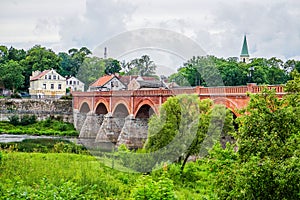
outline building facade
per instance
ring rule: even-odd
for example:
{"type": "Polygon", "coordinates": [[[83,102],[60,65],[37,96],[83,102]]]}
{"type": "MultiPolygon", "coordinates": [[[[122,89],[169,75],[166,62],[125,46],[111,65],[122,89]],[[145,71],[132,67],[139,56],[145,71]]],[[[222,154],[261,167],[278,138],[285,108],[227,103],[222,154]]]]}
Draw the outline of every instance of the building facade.
{"type": "Polygon", "coordinates": [[[102,77],[101,77],[92,84],[89,87],[88,91],[110,91],[125,90],[126,88],[126,86],[121,82],[117,76],[113,75],[106,75],[102,77]]]}
{"type": "Polygon", "coordinates": [[[32,76],[30,76],[30,83],[29,94],[30,94],[32,98],[59,98],[65,95],[66,95],[66,78],[65,78],[59,74],[53,69],[49,70],[46,70],[42,72],[38,71],[36,71],[32,72],[32,76]]]}
{"type": "Polygon", "coordinates": [[[70,89],[70,91],[77,91],[84,92],[84,86],[85,84],[78,79],[72,76],[73,77],[67,78],[66,83],[66,87],[70,89]]]}

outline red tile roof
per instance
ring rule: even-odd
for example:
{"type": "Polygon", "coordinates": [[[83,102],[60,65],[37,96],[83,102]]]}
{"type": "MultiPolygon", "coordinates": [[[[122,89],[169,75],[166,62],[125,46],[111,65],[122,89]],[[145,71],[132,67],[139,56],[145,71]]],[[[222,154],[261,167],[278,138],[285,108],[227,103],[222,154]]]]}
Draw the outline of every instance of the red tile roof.
{"type": "Polygon", "coordinates": [[[46,70],[42,72],[41,73],[34,77],[32,77],[31,76],[30,81],[38,80],[39,79],[46,74],[52,70],[46,70]]]}
{"type": "Polygon", "coordinates": [[[102,86],[104,85],[111,80],[114,76],[115,75],[106,75],[102,77],[101,77],[92,84],[90,86],[96,87],[98,86],[102,86]]]}

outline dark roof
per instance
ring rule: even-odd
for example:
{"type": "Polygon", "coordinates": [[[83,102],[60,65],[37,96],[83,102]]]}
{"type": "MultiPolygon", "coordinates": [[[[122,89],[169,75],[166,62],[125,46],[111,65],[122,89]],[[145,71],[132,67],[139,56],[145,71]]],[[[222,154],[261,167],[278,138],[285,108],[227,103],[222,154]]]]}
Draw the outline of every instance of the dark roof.
{"type": "MultiPolygon", "coordinates": [[[[127,86],[130,82],[131,80],[136,79],[140,76],[134,75],[130,75],[132,76],[120,76],[118,77],[121,82],[125,85],[127,86]]],[[[154,81],[156,80],[155,77],[151,77],[144,76],[140,77],[145,81],[154,81]]]]}
{"type": "Polygon", "coordinates": [[[138,77],[139,76],[119,76],[119,79],[123,84],[127,86],[130,82],[132,80],[138,77]]]}
{"type": "Polygon", "coordinates": [[[248,48],[246,36],[245,34],[244,39],[243,46],[242,47],[241,56],[249,56],[248,48]]]}
{"type": "Polygon", "coordinates": [[[156,88],[165,87],[165,86],[162,82],[157,80],[149,81],[144,81],[138,80],[136,81],[140,84],[140,88],[156,88]]]}

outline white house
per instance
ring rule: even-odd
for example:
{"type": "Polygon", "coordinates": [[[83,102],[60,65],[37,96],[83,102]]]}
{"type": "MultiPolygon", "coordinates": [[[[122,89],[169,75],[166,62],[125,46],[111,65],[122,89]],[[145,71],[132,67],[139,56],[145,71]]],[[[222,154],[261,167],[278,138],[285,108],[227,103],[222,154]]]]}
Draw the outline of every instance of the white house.
{"type": "Polygon", "coordinates": [[[126,86],[121,82],[117,76],[113,75],[106,75],[102,77],[101,77],[92,84],[89,87],[88,91],[103,91],[120,90],[125,90],[126,88],[126,86]]]}
{"type": "Polygon", "coordinates": [[[85,84],[78,79],[72,76],[72,77],[67,78],[66,83],[66,87],[70,89],[72,91],[79,91],[83,92],[84,90],[84,86],[85,84]]]}
{"type": "Polygon", "coordinates": [[[32,72],[32,76],[30,76],[30,83],[29,94],[30,94],[32,98],[45,98],[43,97],[59,98],[62,96],[66,95],[66,79],[55,71],[56,70],[52,69],[50,70],[46,70],[42,72],[38,71],[36,71],[32,72]]]}

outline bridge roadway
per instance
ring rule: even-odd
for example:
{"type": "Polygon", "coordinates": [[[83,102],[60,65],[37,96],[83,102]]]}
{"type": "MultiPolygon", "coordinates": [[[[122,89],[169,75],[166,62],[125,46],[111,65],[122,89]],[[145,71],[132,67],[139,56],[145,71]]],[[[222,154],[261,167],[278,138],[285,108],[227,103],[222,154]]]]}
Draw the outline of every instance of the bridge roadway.
{"type": "MultiPolygon", "coordinates": [[[[147,136],[147,120],[151,114],[159,112],[159,108],[169,97],[180,94],[197,94],[201,100],[207,98],[212,99],[215,103],[224,105],[229,109],[238,117],[237,109],[245,108],[250,99],[247,93],[260,93],[264,86],[258,86],[252,82],[246,86],[220,87],[202,87],[170,89],[162,89],[136,90],[132,91],[128,90],[116,91],[79,92],[73,92],[73,102],[74,124],[77,130],[80,131],[80,138],[89,138],[98,142],[111,142],[120,144],[124,143],[131,147],[140,147],[147,136]],[[133,142],[134,138],[139,138],[138,142],[133,142]]],[[[284,95],[283,86],[265,86],[269,89],[274,89],[280,98],[284,95]]]]}

